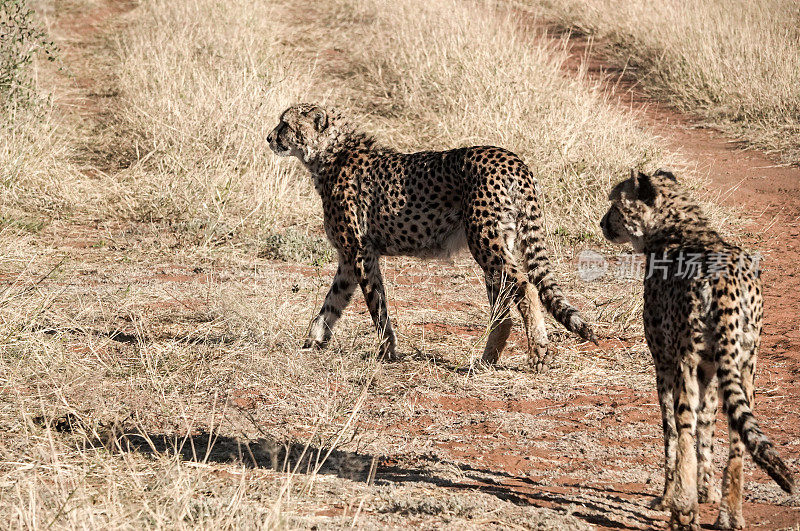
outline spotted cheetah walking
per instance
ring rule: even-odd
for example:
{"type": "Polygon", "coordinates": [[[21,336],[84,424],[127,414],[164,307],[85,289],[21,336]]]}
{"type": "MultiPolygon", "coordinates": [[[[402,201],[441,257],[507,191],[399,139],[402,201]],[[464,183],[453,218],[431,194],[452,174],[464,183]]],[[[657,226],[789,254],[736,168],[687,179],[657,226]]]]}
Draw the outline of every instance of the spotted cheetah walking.
{"type": "Polygon", "coordinates": [[[488,364],[496,363],[506,343],[512,323],[509,314],[512,299],[521,313],[527,332],[529,364],[537,371],[547,366],[551,358],[543,315],[536,294],[549,312],[568,329],[588,340],[594,340],[594,333],[575,308],[563,296],[550,271],[544,240],[536,179],[517,155],[498,147],[471,147],[439,152],[400,153],[382,146],[358,131],[339,114],[311,104],[297,104],[284,111],[276,128],[267,137],[271,148],[277,155],[297,157],[310,171],[315,186],[323,201],[326,235],[339,253],[339,267],[321,310],[312,323],[305,346],[321,346],[329,340],[333,326],[352,297],[356,284],[360,285],[373,320],[382,339],[381,354],[394,358],[396,341],[388,315],[383,281],[377,260],[382,254],[433,257],[451,254],[466,244],[485,274],[486,289],[496,316],[482,358],[488,364]]]}
{"type": "Polygon", "coordinates": [[[762,299],[760,275],[755,257],[726,242],[712,229],[698,207],[681,190],[672,173],[660,170],[651,176],[633,172],[630,178],[618,184],[610,193],[611,207],[601,221],[604,237],[615,243],[631,242],[636,251],[645,253],[647,274],[644,284],[644,322],[646,339],[655,363],[665,442],[665,490],[656,507],[671,510],[671,528],[697,530],[698,502],[715,501],[717,494],[712,485],[713,436],[719,388],[729,423],[729,460],[723,476],[723,490],[717,526],[726,529],[742,529],[743,454],[746,448],[756,462],[787,492],[794,490],[794,481],[791,473],[759,426],[753,414],[755,367],[762,325],[762,299]]]}

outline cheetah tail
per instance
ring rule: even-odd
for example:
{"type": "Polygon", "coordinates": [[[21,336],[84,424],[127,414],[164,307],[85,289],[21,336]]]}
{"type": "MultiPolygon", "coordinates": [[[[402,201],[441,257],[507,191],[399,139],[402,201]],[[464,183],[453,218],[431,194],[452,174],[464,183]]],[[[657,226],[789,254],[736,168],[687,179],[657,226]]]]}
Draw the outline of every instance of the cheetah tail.
{"type": "Polygon", "coordinates": [[[774,448],[773,444],[762,431],[754,415],[742,384],[742,373],[736,361],[742,346],[739,341],[729,341],[725,339],[731,331],[740,327],[738,304],[727,295],[723,295],[723,300],[712,299],[712,315],[716,316],[716,328],[715,333],[718,344],[718,366],[717,373],[729,423],[741,437],[753,460],[786,492],[794,492],[795,486],[793,476],[774,448]],[[722,301],[727,301],[725,310],[719,306],[722,301]]]}
{"type": "Polygon", "coordinates": [[[523,247],[524,262],[530,281],[538,291],[540,300],[549,313],[568,330],[576,334],[585,340],[597,344],[597,339],[595,333],[576,308],[566,299],[552,274],[541,231],[541,216],[537,204],[527,200],[518,223],[520,237],[523,247]]]}
{"type": "Polygon", "coordinates": [[[595,333],[579,312],[564,296],[549,269],[549,261],[545,260],[534,260],[533,264],[529,264],[529,274],[531,281],[538,291],[540,299],[547,310],[559,322],[569,330],[585,340],[597,344],[597,339],[595,333]]]}

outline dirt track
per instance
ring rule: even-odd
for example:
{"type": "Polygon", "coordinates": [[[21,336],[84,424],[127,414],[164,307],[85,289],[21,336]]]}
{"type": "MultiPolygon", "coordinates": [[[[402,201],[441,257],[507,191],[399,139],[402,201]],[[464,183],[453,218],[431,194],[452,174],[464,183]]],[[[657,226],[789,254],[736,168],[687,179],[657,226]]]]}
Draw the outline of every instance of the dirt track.
{"type": "MultiPolygon", "coordinates": [[[[442,441],[438,446],[455,461],[480,468],[490,476],[450,487],[464,488],[471,486],[518,503],[553,508],[571,506],[572,514],[602,529],[647,529],[664,525],[665,515],[646,508],[663,484],[660,419],[653,382],[645,388],[635,385],[583,386],[542,392],[540,399],[499,401],[451,396],[428,398],[438,409],[437,423],[467,415],[473,419],[455,443],[442,441]],[[526,413],[547,429],[527,441],[503,430],[503,414],[526,413]]],[[[644,125],[665,139],[668,149],[679,153],[710,181],[707,192],[749,219],[740,243],[764,254],[765,313],[766,319],[757,383],[757,416],[786,459],[798,469],[797,451],[800,446],[800,334],[800,263],[800,168],[778,166],[761,152],[741,149],[740,144],[712,130],[694,126],[691,116],[683,116],[647,98],[629,79],[617,79],[614,67],[587,53],[584,42],[573,40],[573,59],[566,67],[575,70],[588,58],[591,78],[609,80],[605,84],[610,100],[639,114],[644,125]]],[[[746,521],[753,528],[780,529],[800,524],[799,502],[779,493],[766,475],[749,463],[746,479],[749,483],[744,509],[746,521]]],[[[720,412],[717,430],[717,478],[723,468],[727,446],[726,422],[720,412]]],[[[716,507],[708,505],[702,508],[702,523],[709,527],[716,517],[716,507]]],[[[397,293],[414,293],[415,283],[395,280],[397,293]]],[[[405,298],[404,304],[427,304],[426,292],[405,298]]],[[[469,334],[469,330],[441,324],[440,333],[469,334]]],[[[406,426],[423,436],[429,424],[406,426]]],[[[602,343],[607,348],[626,345],[610,341],[602,343]]],[[[480,330],[472,330],[476,338],[480,330]]]]}
{"type": "MultiPolygon", "coordinates": [[[[391,454],[380,459],[374,481],[392,486],[414,481],[435,488],[462,492],[481,491],[517,505],[555,508],[603,529],[647,529],[663,526],[667,515],[646,508],[662,486],[660,419],[652,380],[647,373],[611,381],[612,385],[576,382],[559,370],[543,376],[530,376],[515,369],[492,374],[485,394],[474,387],[458,392],[419,392],[414,385],[427,378],[426,390],[437,387],[429,382],[459,377],[450,365],[416,357],[409,346],[400,346],[409,359],[386,367],[385,387],[411,401],[416,407],[406,418],[383,421],[380,411],[395,399],[389,392],[379,393],[367,404],[364,427],[384,422],[381,432],[421,451],[391,454]]],[[[754,222],[748,226],[747,244],[766,253],[765,270],[766,325],[757,383],[757,411],[763,426],[796,471],[800,444],[800,321],[797,312],[800,301],[800,169],[778,167],[759,152],[737,150],[737,145],[709,130],[692,128],[690,120],[643,98],[637,91],[627,92],[624,86],[615,93],[623,107],[647,105],[642,115],[648,126],[711,178],[712,192],[720,192],[725,203],[739,207],[754,222]]],[[[400,317],[400,335],[428,334],[425,340],[433,344],[444,335],[458,334],[468,347],[482,334],[484,304],[481,286],[471,273],[470,260],[463,257],[453,266],[430,266],[402,259],[389,260],[386,269],[393,302],[392,312],[400,317]],[[463,326],[452,321],[453,310],[464,318],[463,326]],[[449,312],[447,318],[436,317],[442,312],[449,312]],[[459,280],[443,283],[441,277],[459,280]]],[[[752,528],[779,529],[800,523],[798,502],[780,494],[767,476],[748,463],[745,517],[752,528]]],[[[94,251],[91,244],[117,228],[90,226],[74,227],[56,226],[50,230],[59,250],[98,265],[113,257],[113,251],[94,251]]],[[[610,350],[642,352],[642,338],[609,338],[602,343],[610,350]]],[[[168,272],[159,277],[143,277],[147,282],[184,283],[197,281],[196,275],[174,276],[168,272]]],[[[118,12],[105,10],[74,31],[93,31],[102,19],[118,12]]],[[[257,393],[236,405],[248,411],[264,405],[257,393]]],[[[367,312],[359,300],[348,313],[363,321],[367,312]]],[[[718,429],[718,471],[722,463],[724,429],[718,429]]],[[[702,522],[710,525],[717,514],[709,507],[703,507],[702,522]]],[[[345,501],[328,510],[333,517],[345,511],[345,501]]],[[[270,263],[267,267],[290,269],[284,264],[270,263]]],[[[313,275],[312,267],[295,269],[313,275]]],[[[78,76],[78,85],[92,82],[78,76]]],[[[603,354],[589,349],[589,357],[603,354]]],[[[351,459],[364,457],[353,451],[351,459]]]]}
{"type": "MultiPolygon", "coordinates": [[[[585,60],[592,79],[603,82],[610,100],[639,114],[642,122],[654,133],[664,138],[669,149],[679,153],[710,181],[707,193],[739,211],[748,221],[742,244],[764,253],[765,325],[757,382],[757,413],[768,433],[778,444],[784,456],[797,465],[797,450],[800,445],[800,326],[800,262],[800,167],[780,166],[758,151],[741,149],[740,144],[712,130],[695,126],[692,118],[678,113],[650,99],[628,78],[619,79],[620,71],[595,54],[587,53],[586,40],[575,38],[571,43],[573,59],[566,64],[568,71],[577,71],[585,60]]],[[[613,417],[613,425],[660,424],[656,394],[652,388],[646,390],[614,386],[610,388],[584,388],[566,401],[544,400],[539,407],[566,424],[577,416],[574,411],[559,415],[553,413],[576,404],[592,404],[601,409],[600,418],[613,417]]],[[[633,480],[616,484],[610,489],[598,484],[596,490],[601,502],[587,504],[585,520],[602,528],[648,528],[664,518],[625,504],[656,492],[652,487],[633,480]]],[[[518,472],[529,477],[509,479],[502,483],[504,489],[536,505],[550,506],[567,500],[578,501],[569,495],[559,500],[558,492],[584,491],[591,475],[600,471],[608,454],[588,465],[582,457],[549,454],[550,458],[569,464],[556,489],[544,488],[529,480],[533,471],[521,467],[518,472]]],[[[800,511],[796,501],[790,506],[776,506],[750,495],[743,508],[749,527],[777,529],[800,524],[800,511]]],[[[591,427],[576,421],[574,431],[560,434],[561,438],[609,435],[595,440],[613,455],[616,447],[627,448],[632,444],[653,445],[661,450],[658,439],[615,438],[605,421],[591,427]]],[[[512,458],[504,447],[493,455],[498,467],[507,471],[512,458]]],[[[765,473],[751,467],[748,479],[760,483],[770,483],[765,473]]],[[[720,413],[717,434],[718,446],[725,447],[725,421],[720,413]]],[[[702,521],[709,526],[717,514],[709,507],[704,507],[702,521]]],[[[486,462],[487,456],[476,454],[468,456],[486,462]]],[[[470,410],[482,410],[486,406],[477,402],[470,410]]],[[[649,454],[649,462],[655,465],[659,461],[649,454]]],[[[444,407],[453,407],[445,399],[444,407]]]]}

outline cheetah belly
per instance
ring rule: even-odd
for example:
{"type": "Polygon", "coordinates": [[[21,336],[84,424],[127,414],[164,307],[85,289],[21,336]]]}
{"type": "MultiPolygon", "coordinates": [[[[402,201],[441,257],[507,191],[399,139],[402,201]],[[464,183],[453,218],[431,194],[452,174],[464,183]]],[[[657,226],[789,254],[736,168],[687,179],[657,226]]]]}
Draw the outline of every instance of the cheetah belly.
{"type": "Polygon", "coordinates": [[[402,212],[388,219],[384,217],[382,222],[375,228],[373,241],[378,243],[377,247],[382,255],[396,255],[413,256],[423,258],[449,258],[466,246],[466,235],[460,210],[453,209],[445,212],[421,213],[402,212]],[[414,219],[415,215],[419,215],[419,219],[414,219]]]}

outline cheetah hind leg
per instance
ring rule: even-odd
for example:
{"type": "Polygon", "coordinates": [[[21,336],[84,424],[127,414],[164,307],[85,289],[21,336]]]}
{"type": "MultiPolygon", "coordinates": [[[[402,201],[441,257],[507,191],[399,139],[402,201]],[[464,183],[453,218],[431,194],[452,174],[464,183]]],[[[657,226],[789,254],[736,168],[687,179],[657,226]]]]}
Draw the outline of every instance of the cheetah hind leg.
{"type": "MultiPolygon", "coordinates": [[[[744,488],[743,465],[743,455],[748,451],[738,432],[729,425],[729,459],[723,474],[722,499],[720,505],[718,517],[715,523],[716,529],[743,529],[745,525],[742,509],[742,497],[744,488]]],[[[742,369],[742,384],[750,407],[754,408],[755,404],[754,383],[755,368],[758,345],[750,349],[749,363],[745,363],[742,369]]]]}
{"type": "Polygon", "coordinates": [[[496,364],[505,346],[511,330],[512,321],[509,315],[512,301],[516,302],[523,319],[528,343],[528,364],[536,372],[544,371],[552,364],[553,356],[548,341],[544,320],[544,315],[536,293],[529,283],[517,277],[513,268],[510,275],[503,274],[500,279],[494,279],[490,275],[486,275],[486,287],[491,307],[490,330],[482,360],[485,364],[492,365],[496,364]]]}
{"type": "Polygon", "coordinates": [[[495,365],[504,349],[511,331],[512,321],[510,314],[510,299],[511,283],[503,280],[495,281],[487,273],[486,278],[486,290],[490,305],[489,333],[481,362],[486,365],[495,365]]]}
{"type": "Polygon", "coordinates": [[[715,483],[714,478],[713,456],[714,452],[714,434],[718,404],[718,384],[713,364],[707,363],[700,367],[704,375],[709,374],[713,375],[708,381],[703,394],[697,422],[697,443],[698,477],[697,481],[698,499],[699,503],[719,503],[721,499],[720,492],[715,483]]]}
{"type": "Polygon", "coordinates": [[[543,310],[535,288],[530,283],[524,282],[521,295],[517,304],[523,319],[526,332],[528,347],[528,364],[534,372],[542,372],[553,366],[554,358],[554,353],[548,339],[546,330],[543,310]]]}

